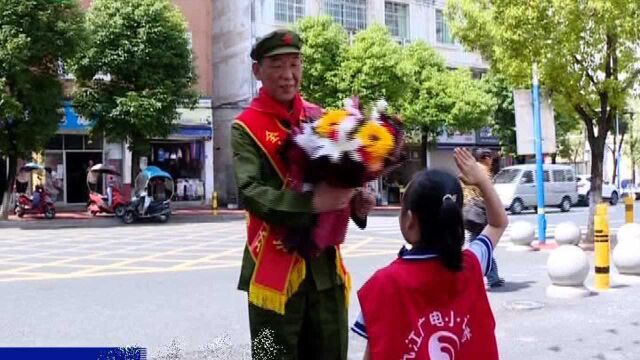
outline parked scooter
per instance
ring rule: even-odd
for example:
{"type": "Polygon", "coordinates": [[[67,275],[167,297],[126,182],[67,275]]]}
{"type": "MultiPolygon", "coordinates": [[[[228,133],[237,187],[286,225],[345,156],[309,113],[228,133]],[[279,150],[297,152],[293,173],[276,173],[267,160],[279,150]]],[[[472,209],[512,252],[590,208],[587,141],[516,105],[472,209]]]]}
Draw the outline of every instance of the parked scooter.
{"type": "Polygon", "coordinates": [[[119,179],[121,175],[112,167],[101,164],[97,164],[90,168],[87,174],[87,186],[89,190],[89,195],[88,212],[95,216],[100,213],[114,214],[118,217],[122,217],[126,211],[127,203],[122,193],[119,179]],[[106,194],[100,193],[97,188],[99,178],[106,180],[106,194]]]}
{"type": "MultiPolygon", "coordinates": [[[[56,212],[55,205],[52,199],[51,194],[46,188],[40,185],[36,185],[35,190],[31,195],[24,193],[17,194],[17,198],[14,213],[21,218],[26,214],[34,214],[38,215],[42,214],[47,219],[51,219],[55,218],[56,212]]],[[[35,163],[28,163],[20,168],[19,172],[23,173],[44,172],[44,167],[35,163]]]]}
{"type": "Polygon", "coordinates": [[[131,200],[122,219],[124,223],[129,224],[133,223],[136,219],[156,219],[162,222],[167,222],[171,214],[170,202],[174,192],[174,182],[172,178],[169,174],[154,166],[149,166],[138,175],[135,181],[134,195],[131,200]]]}

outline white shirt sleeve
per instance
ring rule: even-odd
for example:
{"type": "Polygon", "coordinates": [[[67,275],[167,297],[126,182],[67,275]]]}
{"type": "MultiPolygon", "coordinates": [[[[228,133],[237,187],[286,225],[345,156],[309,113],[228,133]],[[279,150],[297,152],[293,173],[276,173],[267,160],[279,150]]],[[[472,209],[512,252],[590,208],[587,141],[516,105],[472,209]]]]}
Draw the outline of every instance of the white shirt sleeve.
{"type": "Polygon", "coordinates": [[[351,329],[353,332],[366,339],[368,339],[365,323],[362,312],[360,312],[355,322],[352,326],[351,329]]]}
{"type": "Polygon", "coordinates": [[[480,264],[483,275],[488,274],[491,269],[491,260],[493,256],[493,247],[491,241],[484,235],[478,235],[469,245],[469,250],[477,257],[480,264]]]}

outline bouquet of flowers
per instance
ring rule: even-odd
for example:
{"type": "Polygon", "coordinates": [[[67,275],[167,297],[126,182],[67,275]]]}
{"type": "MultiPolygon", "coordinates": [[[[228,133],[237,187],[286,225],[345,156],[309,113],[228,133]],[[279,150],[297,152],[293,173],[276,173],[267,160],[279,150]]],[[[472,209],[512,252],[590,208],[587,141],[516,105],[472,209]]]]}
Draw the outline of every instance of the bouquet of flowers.
{"type": "MultiPolygon", "coordinates": [[[[294,170],[306,185],[324,182],[334,187],[355,188],[359,187],[397,166],[404,160],[404,136],[402,124],[399,119],[388,114],[386,101],[380,100],[375,103],[369,117],[365,116],[358,99],[352,98],[344,101],[343,109],[314,114],[297,128],[292,130],[289,158],[294,165],[294,170]]],[[[309,235],[314,240],[304,239],[293,239],[295,249],[305,255],[337,244],[344,239],[352,209],[348,208],[318,215],[314,226],[309,235]]]]}
{"type": "Polygon", "coordinates": [[[355,188],[361,186],[368,181],[375,179],[396,162],[398,153],[403,143],[403,133],[401,122],[396,118],[387,114],[387,102],[381,99],[376,103],[369,118],[364,116],[357,98],[345,100],[343,109],[326,112],[318,118],[302,123],[301,127],[293,133],[293,140],[303,151],[308,160],[307,169],[305,173],[306,181],[313,183],[323,181],[335,187],[355,188]]]}

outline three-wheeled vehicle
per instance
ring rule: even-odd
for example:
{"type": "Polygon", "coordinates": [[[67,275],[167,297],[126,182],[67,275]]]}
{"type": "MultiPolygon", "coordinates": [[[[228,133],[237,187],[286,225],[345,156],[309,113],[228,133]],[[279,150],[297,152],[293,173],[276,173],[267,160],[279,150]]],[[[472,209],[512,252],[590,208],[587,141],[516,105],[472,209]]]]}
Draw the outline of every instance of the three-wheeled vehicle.
{"type": "Polygon", "coordinates": [[[122,219],[124,223],[129,224],[138,219],[156,219],[162,222],[167,222],[171,214],[170,202],[174,192],[174,182],[170,174],[154,166],[149,166],[139,173],[135,181],[133,196],[127,207],[122,219]]]}
{"type": "MultiPolygon", "coordinates": [[[[18,217],[22,217],[26,214],[42,214],[47,219],[53,219],[56,213],[56,209],[49,190],[44,186],[40,185],[36,185],[33,193],[30,195],[24,192],[16,194],[17,197],[14,211],[18,217]]],[[[19,169],[18,178],[23,178],[35,172],[40,173],[44,175],[45,171],[44,167],[35,163],[27,163],[19,169]]]]}
{"type": "Polygon", "coordinates": [[[96,164],[90,168],[87,174],[87,185],[89,192],[88,212],[95,216],[100,213],[105,213],[114,214],[119,217],[123,216],[126,210],[127,202],[122,193],[120,180],[121,174],[112,167],[104,164],[96,164]],[[106,194],[101,194],[98,186],[100,179],[105,184],[106,194]]]}

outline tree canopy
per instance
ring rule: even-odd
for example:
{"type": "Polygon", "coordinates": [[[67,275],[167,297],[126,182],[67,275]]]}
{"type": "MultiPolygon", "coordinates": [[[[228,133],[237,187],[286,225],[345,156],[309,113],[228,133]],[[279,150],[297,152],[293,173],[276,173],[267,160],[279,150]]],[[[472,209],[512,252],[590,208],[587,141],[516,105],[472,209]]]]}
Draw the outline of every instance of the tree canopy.
{"type": "Polygon", "coordinates": [[[427,141],[435,136],[445,128],[464,131],[475,130],[487,124],[495,106],[492,96],[487,93],[482,83],[473,78],[470,71],[464,69],[448,70],[444,60],[433,48],[420,40],[408,46],[401,46],[390,35],[386,27],[379,25],[374,25],[356,34],[351,44],[348,43],[346,32],[329,17],[314,18],[309,17],[297,22],[296,27],[306,43],[303,49],[304,63],[304,75],[302,91],[306,98],[327,107],[339,107],[344,98],[357,94],[366,106],[381,98],[385,98],[392,108],[399,113],[409,127],[419,130],[427,141]]]}
{"type": "Polygon", "coordinates": [[[143,148],[150,138],[168,136],[173,129],[178,116],[177,109],[183,106],[189,106],[195,103],[196,95],[192,88],[196,79],[192,63],[192,57],[185,21],[180,11],[168,0],[96,0],[88,12],[86,26],[90,36],[75,62],[74,72],[78,80],[79,89],[74,95],[74,104],[79,114],[93,121],[93,132],[106,135],[112,141],[128,141],[131,148],[143,148]]]}
{"type": "Polygon", "coordinates": [[[340,68],[348,46],[348,40],[346,31],[329,17],[304,17],[296,23],[295,29],[301,36],[304,42],[302,50],[304,60],[303,75],[304,80],[300,90],[307,100],[320,104],[326,107],[340,107],[342,103],[339,91],[339,80],[340,68]]]}
{"type": "Polygon", "coordinates": [[[63,95],[63,89],[59,71],[61,62],[75,55],[83,38],[82,23],[82,15],[75,1],[25,0],[0,0],[0,70],[0,152],[9,159],[9,175],[3,203],[2,216],[6,218],[15,175],[18,158],[30,158],[33,151],[42,150],[58,128],[62,115],[61,111],[63,95]]]}
{"type": "Polygon", "coordinates": [[[592,204],[601,200],[603,156],[606,138],[613,126],[616,113],[623,109],[631,90],[637,85],[640,68],[638,49],[640,42],[640,3],[636,0],[622,0],[613,2],[604,0],[585,1],[561,0],[520,1],[516,0],[493,1],[489,0],[452,0],[447,2],[447,10],[455,37],[471,49],[478,50],[491,63],[492,69],[508,78],[511,83],[517,86],[530,86],[532,62],[539,64],[541,85],[552,94],[555,107],[559,112],[579,117],[583,121],[592,152],[591,191],[594,196],[592,204]]]}

